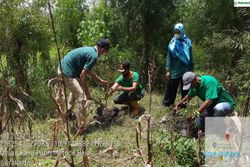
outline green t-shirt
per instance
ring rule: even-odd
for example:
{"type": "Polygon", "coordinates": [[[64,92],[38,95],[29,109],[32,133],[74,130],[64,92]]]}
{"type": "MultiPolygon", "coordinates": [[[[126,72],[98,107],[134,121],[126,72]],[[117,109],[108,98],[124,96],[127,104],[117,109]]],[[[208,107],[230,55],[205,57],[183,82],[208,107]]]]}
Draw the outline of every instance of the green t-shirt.
{"type": "Polygon", "coordinates": [[[132,72],[132,77],[128,79],[126,79],[122,76],[124,75],[120,75],[115,81],[115,82],[124,87],[132,87],[133,83],[133,82],[137,82],[138,84],[136,90],[137,93],[140,94],[144,94],[144,89],[143,89],[141,84],[139,82],[139,74],[136,72],[132,72]]]}
{"type": "Polygon", "coordinates": [[[218,80],[213,77],[209,75],[204,75],[200,77],[201,81],[201,84],[199,88],[191,88],[188,95],[194,97],[194,96],[198,96],[202,101],[209,100],[215,100],[217,104],[221,102],[228,102],[232,108],[234,108],[236,104],[233,98],[224,88],[218,81],[218,80]]]}
{"type": "Polygon", "coordinates": [[[66,54],[66,56],[61,60],[62,70],[65,75],[71,77],[75,78],[79,78],[82,70],[84,69],[91,70],[96,63],[97,63],[98,57],[97,50],[93,47],[81,47],[73,50],[66,54]]]}

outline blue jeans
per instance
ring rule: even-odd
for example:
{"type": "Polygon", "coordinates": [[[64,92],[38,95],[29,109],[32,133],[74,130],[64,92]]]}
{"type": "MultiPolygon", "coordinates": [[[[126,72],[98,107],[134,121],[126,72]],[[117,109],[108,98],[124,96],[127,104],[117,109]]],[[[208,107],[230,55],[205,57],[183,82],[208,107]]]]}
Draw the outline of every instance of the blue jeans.
{"type": "Polygon", "coordinates": [[[203,111],[200,115],[196,120],[196,124],[197,128],[203,130],[204,132],[205,128],[205,117],[224,117],[230,114],[233,110],[228,102],[223,102],[219,103],[215,105],[211,105],[207,110],[203,111]]]}

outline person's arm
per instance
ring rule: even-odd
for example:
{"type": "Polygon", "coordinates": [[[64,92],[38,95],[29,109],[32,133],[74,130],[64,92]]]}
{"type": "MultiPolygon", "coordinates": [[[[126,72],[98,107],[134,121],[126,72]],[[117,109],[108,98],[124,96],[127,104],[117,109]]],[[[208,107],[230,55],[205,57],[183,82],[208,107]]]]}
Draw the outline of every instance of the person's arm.
{"type": "Polygon", "coordinates": [[[172,56],[170,52],[168,50],[167,54],[166,65],[166,69],[169,70],[171,69],[172,60],[172,56]]]}
{"type": "Polygon", "coordinates": [[[80,78],[82,85],[84,89],[85,90],[83,90],[85,94],[87,99],[90,100],[91,98],[90,92],[89,92],[86,79],[87,79],[87,77],[90,73],[90,71],[86,69],[83,69],[80,75],[80,78]]]}
{"type": "Polygon", "coordinates": [[[118,86],[120,85],[116,82],[115,82],[111,88],[110,88],[112,92],[116,91],[118,86]]]}
{"type": "Polygon", "coordinates": [[[170,74],[171,62],[171,60],[172,62],[171,57],[169,50],[167,53],[166,64],[166,72],[167,70],[166,75],[166,79],[169,80],[170,78],[170,74]]]}
{"type": "Polygon", "coordinates": [[[138,84],[137,82],[133,82],[132,87],[128,87],[118,86],[117,90],[121,91],[130,92],[135,92],[138,84]]]}
{"type": "Polygon", "coordinates": [[[95,58],[93,58],[94,56],[93,57],[89,58],[84,66],[84,70],[87,70],[89,76],[90,76],[95,80],[101,82],[101,83],[106,85],[108,83],[106,80],[100,79],[102,78],[97,75],[92,73],[91,71],[94,66],[97,62],[97,59],[95,58]]]}
{"type": "Polygon", "coordinates": [[[115,82],[112,86],[108,92],[108,96],[112,95],[112,93],[116,91],[119,85],[119,83],[115,82]]]}
{"type": "Polygon", "coordinates": [[[212,100],[207,100],[204,102],[203,103],[199,108],[197,111],[197,112],[201,113],[202,112],[210,106],[213,102],[212,100]]]}
{"type": "Polygon", "coordinates": [[[212,81],[208,82],[205,86],[207,87],[206,92],[206,99],[203,103],[199,108],[199,109],[196,111],[200,113],[202,112],[210,106],[213,102],[213,100],[217,99],[218,98],[217,85],[215,81],[212,81]]]}
{"type": "Polygon", "coordinates": [[[108,82],[107,81],[102,79],[101,77],[96,74],[94,74],[90,71],[88,71],[89,75],[96,81],[98,81],[102,83],[103,84],[107,84],[108,82]]]}
{"type": "Polygon", "coordinates": [[[194,97],[192,96],[187,95],[178,103],[177,104],[174,109],[175,113],[179,108],[179,107],[183,102],[188,101],[188,102],[194,97]]]}

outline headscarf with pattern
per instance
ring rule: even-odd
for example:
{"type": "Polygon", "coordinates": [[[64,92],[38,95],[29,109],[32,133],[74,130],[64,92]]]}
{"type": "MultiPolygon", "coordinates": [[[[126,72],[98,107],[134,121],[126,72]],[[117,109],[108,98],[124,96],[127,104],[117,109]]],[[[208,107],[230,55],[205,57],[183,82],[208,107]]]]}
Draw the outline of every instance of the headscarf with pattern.
{"type": "Polygon", "coordinates": [[[181,23],[179,23],[175,25],[174,30],[179,30],[180,32],[180,38],[176,39],[177,38],[173,37],[168,46],[168,48],[171,54],[175,57],[182,61],[185,64],[189,64],[190,62],[190,48],[192,45],[191,41],[188,37],[187,38],[185,34],[184,25],[181,23]]]}

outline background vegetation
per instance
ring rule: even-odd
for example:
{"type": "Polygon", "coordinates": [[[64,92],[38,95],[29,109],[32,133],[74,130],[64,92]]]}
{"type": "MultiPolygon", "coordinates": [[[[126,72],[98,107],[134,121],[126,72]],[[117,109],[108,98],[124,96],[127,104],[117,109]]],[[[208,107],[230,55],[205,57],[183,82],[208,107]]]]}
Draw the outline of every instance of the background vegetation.
{"type": "MultiPolygon", "coordinates": [[[[148,66],[151,60],[155,60],[157,71],[154,87],[155,96],[158,100],[154,104],[154,115],[157,119],[164,115],[164,108],[157,110],[157,106],[161,104],[161,100],[165,87],[165,69],[166,47],[173,35],[173,25],[181,21],[185,25],[187,36],[193,41],[193,51],[195,66],[195,71],[199,74],[212,74],[220,80],[236,99],[238,112],[244,112],[242,107],[247,99],[250,80],[250,8],[233,8],[233,0],[159,0],[101,0],[97,1],[73,0],[51,0],[53,14],[61,55],[74,48],[85,45],[94,45],[96,40],[102,37],[108,37],[112,43],[111,52],[100,60],[94,71],[112,83],[118,74],[115,70],[118,62],[126,59],[131,61],[132,69],[140,72],[143,85],[148,89],[148,66]]],[[[11,90],[15,96],[22,100],[28,111],[34,114],[36,120],[41,120],[54,116],[55,108],[47,93],[46,86],[48,79],[55,77],[58,59],[48,8],[48,0],[0,0],[0,47],[0,80],[7,79],[11,90]],[[25,96],[20,92],[26,92],[30,97],[25,96]]],[[[161,167],[169,161],[161,158],[168,155],[166,150],[168,146],[167,135],[163,128],[155,133],[156,141],[160,140],[165,146],[155,154],[156,161],[161,167]]],[[[189,157],[194,154],[192,150],[187,154],[180,154],[185,157],[179,157],[173,164],[179,164],[189,166],[195,161],[195,157],[189,157]]],[[[187,145],[192,145],[192,140],[186,142],[187,145]]],[[[0,86],[1,95],[4,87],[0,86]]],[[[177,141],[186,140],[178,137],[177,141]]],[[[178,152],[185,152],[182,147],[178,152]]],[[[91,82],[92,86],[97,86],[91,82]]]]}

